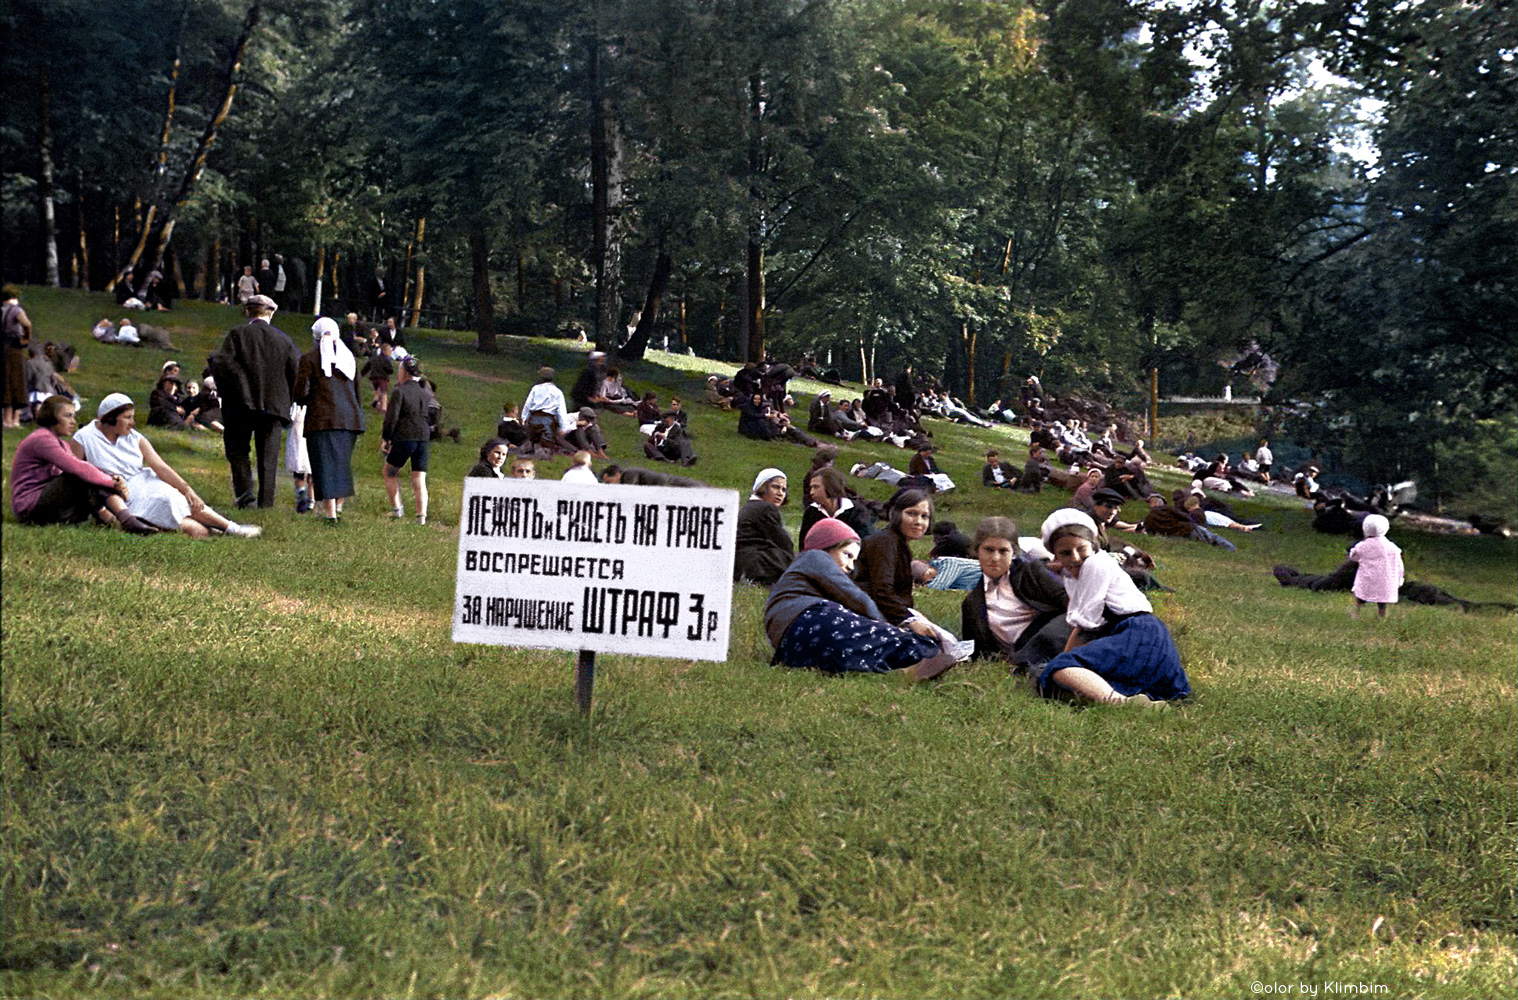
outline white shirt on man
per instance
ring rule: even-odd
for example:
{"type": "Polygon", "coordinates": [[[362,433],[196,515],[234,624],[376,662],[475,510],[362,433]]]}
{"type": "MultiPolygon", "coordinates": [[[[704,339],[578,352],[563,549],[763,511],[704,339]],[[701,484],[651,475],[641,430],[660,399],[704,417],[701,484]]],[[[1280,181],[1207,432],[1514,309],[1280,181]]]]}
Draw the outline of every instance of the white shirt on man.
{"type": "Polygon", "coordinates": [[[564,394],[554,383],[545,381],[534,384],[520,409],[524,419],[529,419],[534,412],[541,411],[555,414],[559,419],[562,431],[567,432],[574,429],[576,422],[567,414],[564,394]]]}

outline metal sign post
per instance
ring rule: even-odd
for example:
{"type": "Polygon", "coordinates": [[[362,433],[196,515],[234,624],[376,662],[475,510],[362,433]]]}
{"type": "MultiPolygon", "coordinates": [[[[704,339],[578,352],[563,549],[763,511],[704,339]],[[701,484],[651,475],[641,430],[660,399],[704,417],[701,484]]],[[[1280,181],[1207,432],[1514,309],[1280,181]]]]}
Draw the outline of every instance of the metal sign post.
{"type": "Polygon", "coordinates": [[[596,654],[592,651],[583,649],[578,652],[576,674],[576,700],[581,716],[588,716],[591,710],[594,679],[596,654]]]}

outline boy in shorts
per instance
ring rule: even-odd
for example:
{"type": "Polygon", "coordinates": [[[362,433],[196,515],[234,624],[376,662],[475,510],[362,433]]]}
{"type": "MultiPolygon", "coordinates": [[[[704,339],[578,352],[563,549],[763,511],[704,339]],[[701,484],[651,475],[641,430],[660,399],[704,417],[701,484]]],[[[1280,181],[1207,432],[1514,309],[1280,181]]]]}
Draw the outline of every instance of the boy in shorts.
{"type": "Polygon", "coordinates": [[[381,450],[386,457],[383,473],[384,484],[392,506],[390,518],[399,519],[405,516],[400,494],[399,471],[409,462],[411,466],[411,479],[417,512],[417,524],[426,525],[428,502],[426,479],[430,456],[429,395],[419,382],[420,364],[414,357],[408,357],[401,362],[399,383],[390,394],[383,424],[381,450]]]}

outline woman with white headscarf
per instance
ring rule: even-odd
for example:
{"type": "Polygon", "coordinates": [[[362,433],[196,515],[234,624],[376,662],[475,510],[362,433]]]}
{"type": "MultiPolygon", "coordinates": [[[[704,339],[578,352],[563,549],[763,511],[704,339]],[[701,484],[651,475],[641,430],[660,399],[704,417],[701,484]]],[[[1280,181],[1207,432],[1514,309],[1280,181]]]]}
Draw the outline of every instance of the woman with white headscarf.
{"type": "Polygon", "coordinates": [[[795,554],[794,543],[785,528],[778,509],[787,502],[788,484],[786,475],[777,468],[766,468],[759,473],[754,481],[749,499],[739,511],[736,530],[734,580],[745,580],[765,585],[773,585],[789,566],[795,554]]]}
{"type": "Polygon", "coordinates": [[[1056,574],[1069,596],[1065,617],[1072,629],[1064,651],[1048,662],[1037,676],[1037,689],[1046,697],[1063,694],[1099,704],[1145,707],[1190,696],[1190,685],[1167,627],[1154,615],[1152,605],[1111,555],[1097,548],[1097,526],[1086,513],[1066,507],[1048,516],[1040,531],[1043,545],[1054,557],[1056,574]]]}
{"type": "Polygon", "coordinates": [[[193,538],[204,538],[216,532],[233,537],[256,537],[262,532],[258,526],[238,524],[225,518],[206,505],[189,484],[161,458],[150,441],[135,429],[135,404],[129,396],[119,392],[109,394],[98,403],[97,419],[76,431],[72,440],[81,447],[88,462],[108,475],[118,476],[125,482],[129,495],[128,510],[137,518],[163,531],[179,531],[193,538]]]}
{"type": "Polygon", "coordinates": [[[355,385],[356,362],[352,353],[342,341],[338,324],[331,318],[321,317],[311,327],[315,347],[300,358],[293,393],[293,402],[306,407],[303,431],[310,460],[313,497],[324,504],[324,512],[328,523],[336,524],[345,499],[355,493],[351,462],[357,436],[365,431],[363,413],[355,385]]]}

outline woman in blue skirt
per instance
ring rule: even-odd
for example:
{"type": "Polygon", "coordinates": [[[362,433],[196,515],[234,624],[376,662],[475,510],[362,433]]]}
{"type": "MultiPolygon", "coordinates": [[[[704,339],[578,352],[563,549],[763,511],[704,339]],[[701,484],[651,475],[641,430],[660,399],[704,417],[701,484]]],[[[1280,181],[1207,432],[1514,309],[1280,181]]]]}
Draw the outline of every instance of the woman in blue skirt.
{"type": "Polygon", "coordinates": [[[910,681],[928,680],[950,669],[959,659],[954,635],[915,615],[899,627],[884,620],[874,601],[849,578],[861,546],[855,530],[833,517],[819,520],[806,535],[803,552],[793,561],[772,588],[764,613],[766,635],[776,650],[774,663],[833,672],[884,673],[900,669],[910,681]]]}
{"type": "Polygon", "coordinates": [[[1068,508],[1054,512],[1042,525],[1043,544],[1054,556],[1058,572],[1070,599],[1066,616],[1072,630],[1064,651],[1046,664],[1036,680],[1039,692],[1048,698],[1066,692],[1093,703],[1149,707],[1190,696],[1190,686],[1168,628],[1152,612],[1152,605],[1111,555],[1097,549],[1095,522],[1083,512],[1068,508]]]}
{"type": "Polygon", "coordinates": [[[351,459],[358,435],[364,432],[363,410],[355,388],[356,360],[342,340],[336,320],[321,316],[311,327],[315,347],[300,358],[292,395],[294,402],[306,407],[303,430],[310,458],[313,498],[323,503],[328,523],[335,523],[345,501],[355,493],[351,459]]]}

